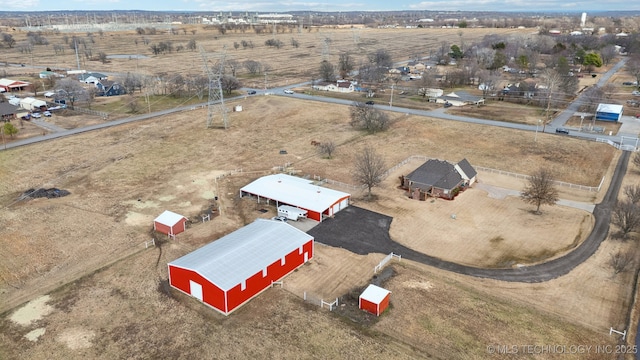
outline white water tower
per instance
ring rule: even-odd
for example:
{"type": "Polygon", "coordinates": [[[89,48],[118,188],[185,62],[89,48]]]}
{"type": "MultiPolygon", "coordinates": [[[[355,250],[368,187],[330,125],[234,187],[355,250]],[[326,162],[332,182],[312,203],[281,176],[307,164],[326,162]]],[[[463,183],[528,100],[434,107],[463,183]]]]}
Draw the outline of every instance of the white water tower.
{"type": "Polygon", "coordinates": [[[586,18],[587,14],[586,12],[583,12],[581,16],[581,27],[585,27],[586,22],[586,18]]]}

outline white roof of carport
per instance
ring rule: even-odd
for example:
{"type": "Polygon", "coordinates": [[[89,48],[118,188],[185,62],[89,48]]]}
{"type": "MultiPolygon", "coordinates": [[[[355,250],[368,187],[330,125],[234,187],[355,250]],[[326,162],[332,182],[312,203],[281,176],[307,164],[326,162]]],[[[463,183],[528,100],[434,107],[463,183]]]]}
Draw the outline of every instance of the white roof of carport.
{"type": "Polygon", "coordinates": [[[284,174],[277,174],[262,177],[243,187],[241,191],[280,202],[300,207],[309,210],[321,213],[342,199],[350,197],[350,194],[335,190],[315,185],[310,180],[284,174]]]}

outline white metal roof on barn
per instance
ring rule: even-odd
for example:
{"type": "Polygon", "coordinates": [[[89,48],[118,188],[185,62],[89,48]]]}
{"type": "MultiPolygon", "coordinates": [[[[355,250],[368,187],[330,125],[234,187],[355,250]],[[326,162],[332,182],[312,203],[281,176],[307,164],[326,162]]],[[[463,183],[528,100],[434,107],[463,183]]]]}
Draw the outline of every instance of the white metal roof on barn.
{"type": "Polygon", "coordinates": [[[310,180],[284,174],[277,174],[262,177],[243,187],[241,191],[278,201],[284,203],[297,206],[305,209],[321,213],[342,199],[350,197],[350,194],[316,185],[310,180]]]}
{"type": "Polygon", "coordinates": [[[257,219],[256,221],[194,251],[168,264],[170,265],[192,270],[206,278],[221,289],[226,291],[236,286],[293,251],[299,249],[313,237],[284,222],[262,219],[257,219]]]}
{"type": "Polygon", "coordinates": [[[370,284],[360,296],[360,298],[369,301],[373,303],[378,304],[390,293],[390,291],[372,284],[370,284]]]}
{"type": "Polygon", "coordinates": [[[166,210],[153,221],[158,223],[169,226],[173,226],[175,225],[185,217],[182,215],[166,210]]]}
{"type": "Polygon", "coordinates": [[[602,112],[619,114],[622,113],[623,109],[623,105],[612,104],[608,104],[600,103],[597,108],[596,112],[602,112]]]}

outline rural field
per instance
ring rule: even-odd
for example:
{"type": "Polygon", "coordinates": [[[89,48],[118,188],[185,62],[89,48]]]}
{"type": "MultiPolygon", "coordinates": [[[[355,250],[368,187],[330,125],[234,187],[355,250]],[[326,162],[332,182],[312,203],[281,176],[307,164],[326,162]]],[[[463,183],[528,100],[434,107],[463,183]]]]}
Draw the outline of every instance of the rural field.
{"type": "MultiPolygon", "coordinates": [[[[592,203],[601,201],[620,153],[608,145],[552,135],[475,125],[389,112],[392,123],[388,131],[369,136],[349,126],[349,107],[275,96],[259,96],[230,100],[226,106],[242,105],[243,111],[230,113],[230,129],[205,129],[207,110],[201,108],[0,152],[0,235],[0,358],[32,359],[55,358],[82,359],[207,357],[224,359],[251,358],[377,358],[487,359],[489,345],[614,345],[619,339],[608,334],[609,327],[624,328],[632,294],[633,272],[614,274],[607,262],[613,252],[630,248],[634,243],[607,239],[590,259],[565,276],[545,283],[524,284],[466,277],[405,260],[388,264],[382,284],[392,291],[391,308],[378,319],[353,310],[358,291],[372,281],[373,269],[386,254],[358,255],[317,243],[313,260],[285,278],[283,286],[270,288],[227,318],[167,286],[167,263],[256,219],[274,216],[274,208],[238,196],[240,188],[260,176],[281,171],[353,184],[352,170],[355,158],[366,145],[377,149],[389,169],[410,157],[420,156],[456,162],[466,157],[472,165],[527,175],[543,167],[552,171],[556,180],[593,187],[604,184],[598,193],[559,188],[561,199],[592,203]],[[152,220],[167,208],[191,219],[188,230],[171,241],[152,232],[152,220]],[[70,195],[61,198],[18,200],[28,189],[54,188],[70,191],[70,195]],[[311,142],[332,140],[339,146],[331,160],[320,156],[311,142]],[[338,299],[341,304],[333,313],[302,299],[305,292],[313,298],[338,299]],[[212,208],[221,210],[210,222],[200,223],[200,216],[212,208]],[[149,239],[156,238],[156,247],[144,248],[149,239]]],[[[533,207],[512,196],[496,197],[477,186],[465,191],[454,200],[414,201],[398,188],[399,178],[422,163],[413,159],[390,174],[374,192],[376,199],[368,203],[362,191],[353,192],[353,204],[394,217],[389,234],[395,241],[429,255],[473,266],[502,267],[532,264],[560,256],[583,242],[594,222],[590,212],[563,206],[543,206],[541,215],[532,215],[533,207]]],[[[307,60],[295,58],[293,49],[285,49],[277,59],[275,50],[257,47],[251,57],[268,60],[267,51],[273,51],[274,81],[282,85],[308,80],[300,70],[310,58],[318,58],[323,37],[331,35],[331,46],[352,46],[353,31],[323,30],[299,34],[307,60]]],[[[405,56],[411,43],[406,30],[362,30],[358,36],[370,52],[396,36],[407,41],[388,48],[405,56]]],[[[148,69],[176,67],[176,71],[202,71],[198,52],[160,56],[148,69]]],[[[526,185],[519,179],[480,171],[478,184],[520,191],[526,185]]],[[[130,34],[108,34],[101,40],[124,53],[136,51],[130,34]]],[[[103,71],[129,71],[146,67],[143,60],[114,60],[103,71]]],[[[227,35],[216,38],[198,29],[197,38],[211,52],[221,49],[227,35]]],[[[458,39],[458,32],[435,29],[432,35],[420,34],[418,39],[438,44],[443,38],[458,39]]],[[[603,358],[595,353],[531,356],[535,358],[603,358]]],[[[640,182],[640,172],[630,164],[624,185],[640,182]]],[[[60,127],[82,126],[82,118],[55,119],[60,127]]],[[[59,62],[73,68],[74,58],[68,53],[59,62]]],[[[482,37],[485,31],[525,31],[487,29],[463,35],[482,37]]],[[[24,127],[37,137],[38,129],[28,122],[24,127]]],[[[229,48],[228,54],[245,52],[229,48]]],[[[249,35],[230,34],[231,39],[249,35]]]]}

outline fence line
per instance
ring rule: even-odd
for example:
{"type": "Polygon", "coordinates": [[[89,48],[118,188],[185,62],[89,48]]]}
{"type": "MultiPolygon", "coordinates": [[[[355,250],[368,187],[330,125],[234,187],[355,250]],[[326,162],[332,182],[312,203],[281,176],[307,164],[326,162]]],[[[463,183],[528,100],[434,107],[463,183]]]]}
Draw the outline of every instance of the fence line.
{"type": "Polygon", "coordinates": [[[151,246],[154,246],[155,248],[155,240],[153,237],[151,240],[147,241],[145,241],[144,246],[145,244],[145,249],[151,246]]]}
{"type": "MultiPolygon", "coordinates": [[[[312,177],[314,181],[320,182],[320,185],[326,183],[338,186],[355,191],[366,189],[366,185],[359,186],[345,183],[327,178],[323,178],[314,174],[312,177]]],[[[413,160],[419,160],[423,162],[432,159],[426,156],[418,155],[412,155],[387,170],[381,175],[381,179],[386,179],[390,174],[413,160]]],[[[576,184],[554,180],[553,183],[559,186],[588,191],[593,192],[599,192],[604,181],[604,176],[597,187],[576,184]]],[[[473,166],[476,170],[504,175],[521,179],[528,179],[532,176],[479,166],[473,166]]],[[[597,139],[598,142],[606,142],[619,149],[621,146],[607,139],[597,139]]],[[[633,147],[635,149],[632,145],[623,145],[622,147],[633,147]]]]}
{"type": "Polygon", "coordinates": [[[619,144],[608,139],[602,138],[596,138],[596,142],[606,143],[614,147],[619,150],[636,152],[640,149],[635,145],[628,145],[621,143],[619,144]]]}
{"type": "MultiPolygon", "coordinates": [[[[556,185],[573,189],[586,190],[584,191],[596,192],[600,191],[602,185],[604,180],[604,176],[599,185],[596,187],[582,185],[570,183],[555,180],[552,182],[556,185]]],[[[530,179],[532,176],[522,174],[514,173],[506,171],[483,167],[479,166],[475,166],[476,170],[499,174],[517,178],[520,179],[530,179]]]]}
{"type": "Polygon", "coordinates": [[[379,264],[374,267],[374,274],[375,274],[379,271],[393,258],[397,258],[398,262],[399,261],[401,260],[401,256],[393,253],[392,251],[391,253],[384,258],[379,264]]]}
{"type": "Polygon", "coordinates": [[[303,299],[305,302],[309,302],[323,308],[324,308],[326,305],[330,312],[331,311],[337,307],[339,303],[338,298],[335,298],[335,300],[331,302],[324,301],[324,299],[313,295],[305,291],[304,293],[303,291],[303,299]]]}
{"type": "Polygon", "coordinates": [[[87,114],[100,116],[101,117],[104,119],[107,119],[109,115],[108,113],[94,110],[82,108],[80,107],[74,106],[71,110],[87,114]]]}

